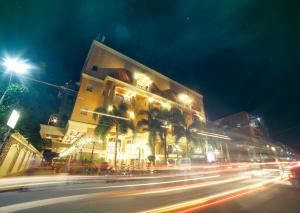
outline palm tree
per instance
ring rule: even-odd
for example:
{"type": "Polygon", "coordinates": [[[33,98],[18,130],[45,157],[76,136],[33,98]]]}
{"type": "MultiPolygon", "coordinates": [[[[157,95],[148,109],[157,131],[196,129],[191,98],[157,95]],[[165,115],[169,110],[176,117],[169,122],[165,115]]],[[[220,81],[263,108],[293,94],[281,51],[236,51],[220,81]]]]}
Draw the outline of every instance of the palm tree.
{"type": "MultiPolygon", "coordinates": [[[[115,169],[117,165],[117,149],[118,137],[119,133],[122,134],[126,134],[128,131],[132,126],[132,122],[130,120],[124,119],[120,119],[122,118],[126,118],[128,107],[126,104],[122,103],[121,104],[117,106],[113,106],[113,108],[110,113],[107,109],[102,107],[100,108],[95,109],[95,112],[104,113],[103,114],[105,115],[100,115],[100,118],[96,128],[94,132],[96,136],[100,137],[104,142],[108,134],[112,129],[114,126],[116,129],[115,143],[114,164],[115,169]]],[[[94,113],[92,117],[96,120],[99,115],[96,113],[94,113]]]]}
{"type": "Polygon", "coordinates": [[[152,156],[148,158],[150,159],[148,160],[152,161],[154,165],[155,163],[155,148],[157,136],[157,134],[159,134],[162,129],[163,121],[158,117],[160,113],[159,109],[155,108],[151,108],[148,110],[141,110],[139,113],[139,115],[143,115],[147,117],[147,118],[140,119],[138,122],[138,128],[145,127],[144,130],[148,131],[148,142],[150,146],[152,152],[152,156]]]}
{"type": "Polygon", "coordinates": [[[161,123],[161,127],[158,132],[159,136],[161,140],[161,145],[164,149],[164,162],[166,166],[167,164],[167,159],[168,155],[167,150],[167,137],[168,133],[169,125],[171,121],[170,117],[171,115],[170,111],[166,110],[162,110],[161,112],[160,110],[157,118],[161,123]]]}
{"type": "Polygon", "coordinates": [[[192,122],[193,123],[188,123],[183,113],[177,108],[172,108],[171,111],[172,116],[171,117],[172,122],[174,126],[175,143],[178,143],[181,138],[185,138],[186,140],[186,155],[188,158],[189,154],[189,145],[191,141],[195,142],[197,138],[194,132],[195,129],[200,129],[202,125],[201,124],[200,120],[196,117],[193,117],[192,122]]]}

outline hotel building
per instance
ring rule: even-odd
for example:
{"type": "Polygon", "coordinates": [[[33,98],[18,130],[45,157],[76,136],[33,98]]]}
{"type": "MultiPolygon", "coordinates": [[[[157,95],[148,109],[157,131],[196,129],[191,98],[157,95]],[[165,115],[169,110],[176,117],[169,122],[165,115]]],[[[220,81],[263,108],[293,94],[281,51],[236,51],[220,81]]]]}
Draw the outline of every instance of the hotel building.
{"type": "MultiPolygon", "coordinates": [[[[112,107],[124,103],[129,107],[127,119],[131,119],[135,125],[143,117],[138,113],[142,110],[147,110],[151,107],[169,110],[172,106],[181,110],[189,123],[195,115],[201,122],[205,123],[206,119],[202,95],[184,86],[148,67],[124,55],[97,41],[93,41],[82,70],[79,90],[71,116],[65,128],[61,128],[47,125],[41,125],[41,137],[52,141],[52,151],[60,153],[60,157],[64,157],[71,156],[76,159],[89,159],[105,161],[112,162],[114,157],[115,149],[115,128],[112,128],[104,142],[96,137],[94,133],[96,127],[99,122],[99,115],[95,120],[95,110],[99,108],[106,108],[109,112],[112,107]]],[[[133,142],[133,134],[130,130],[127,134],[119,135],[117,150],[118,148],[117,160],[127,163],[131,163],[139,158],[143,161],[147,161],[147,157],[152,154],[148,144],[148,132],[139,130],[133,142]]],[[[163,160],[164,150],[161,145],[161,142],[158,136],[155,149],[158,163],[163,160]]],[[[171,127],[167,139],[168,147],[175,146],[171,127]]],[[[182,141],[176,147],[177,150],[183,150],[186,142],[182,141]]],[[[175,156],[170,152],[169,157],[175,156]]]]}

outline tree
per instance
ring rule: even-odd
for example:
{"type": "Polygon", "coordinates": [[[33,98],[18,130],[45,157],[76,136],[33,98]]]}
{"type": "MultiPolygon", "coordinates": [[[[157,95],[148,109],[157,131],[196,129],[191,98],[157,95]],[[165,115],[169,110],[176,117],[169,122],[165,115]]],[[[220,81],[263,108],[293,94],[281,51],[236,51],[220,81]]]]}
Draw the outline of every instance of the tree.
{"type": "Polygon", "coordinates": [[[151,108],[148,110],[141,110],[138,115],[142,115],[146,116],[146,118],[140,119],[138,122],[138,128],[144,127],[144,130],[148,131],[148,142],[150,146],[153,155],[148,157],[150,161],[152,161],[154,165],[155,163],[155,154],[156,156],[155,150],[157,135],[161,135],[159,136],[162,137],[166,136],[166,132],[165,131],[162,127],[164,123],[162,119],[160,117],[161,113],[159,109],[155,108],[151,108]]]}
{"type": "Polygon", "coordinates": [[[202,125],[200,121],[197,117],[194,116],[191,123],[188,123],[187,120],[182,112],[177,108],[172,108],[171,111],[172,117],[171,115],[172,122],[174,126],[175,142],[176,143],[178,143],[181,138],[185,138],[186,140],[186,156],[189,157],[189,153],[190,151],[189,146],[190,142],[194,142],[197,141],[197,137],[194,132],[194,130],[199,129],[200,129],[202,125]]]}
{"type": "Polygon", "coordinates": [[[158,132],[159,136],[161,140],[161,145],[164,149],[164,162],[166,166],[167,164],[167,159],[168,155],[167,150],[167,138],[169,127],[170,121],[171,121],[170,117],[171,115],[170,111],[166,110],[161,110],[163,111],[159,111],[157,118],[159,121],[160,119],[161,127],[158,132]]]}
{"type": "MultiPolygon", "coordinates": [[[[123,117],[123,118],[127,117],[127,113],[128,107],[127,105],[122,103],[123,104],[121,104],[117,106],[113,106],[112,111],[110,112],[105,108],[102,107],[100,108],[95,109],[95,112],[98,112],[111,115],[113,115],[111,116],[100,115],[100,118],[94,133],[98,137],[104,142],[108,134],[112,129],[114,126],[116,129],[115,144],[114,163],[115,169],[117,165],[117,151],[118,137],[119,133],[122,134],[126,134],[128,131],[128,129],[133,128],[133,123],[129,120],[121,119],[114,116],[123,117]]],[[[99,116],[97,113],[93,113],[93,118],[96,120],[99,116]]]]}
{"type": "MultiPolygon", "coordinates": [[[[25,98],[28,92],[28,90],[25,86],[18,84],[10,84],[8,88],[7,93],[1,105],[0,106],[0,135],[2,139],[3,134],[8,131],[8,127],[6,126],[6,122],[10,116],[10,112],[14,109],[21,110],[21,108],[20,103],[25,101],[25,98]]],[[[1,96],[3,94],[2,90],[1,92],[1,96]]],[[[20,125],[16,126],[19,127],[19,126],[20,125]]]]}
{"type": "MultiPolygon", "coordinates": [[[[49,114],[52,114],[56,109],[58,105],[58,102],[56,97],[57,91],[38,85],[27,85],[16,83],[11,83],[9,86],[8,91],[0,107],[0,137],[2,137],[5,132],[7,132],[8,128],[6,125],[7,120],[9,117],[12,110],[15,109],[20,112],[20,118],[16,126],[15,130],[18,131],[34,145],[37,149],[42,149],[42,145],[41,140],[39,133],[39,127],[41,123],[45,123],[48,119],[49,114]]],[[[6,85],[4,82],[3,85],[0,79],[0,95],[2,95],[6,85]]]]}

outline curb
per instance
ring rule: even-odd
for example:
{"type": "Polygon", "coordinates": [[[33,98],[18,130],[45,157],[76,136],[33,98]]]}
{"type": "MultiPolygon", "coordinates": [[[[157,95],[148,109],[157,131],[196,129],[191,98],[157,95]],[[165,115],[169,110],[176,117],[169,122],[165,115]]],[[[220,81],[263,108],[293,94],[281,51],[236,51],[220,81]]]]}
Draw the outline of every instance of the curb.
{"type": "Polygon", "coordinates": [[[15,191],[19,191],[22,192],[27,190],[28,188],[24,186],[20,186],[22,187],[12,187],[2,188],[0,189],[0,193],[11,192],[15,191]]]}

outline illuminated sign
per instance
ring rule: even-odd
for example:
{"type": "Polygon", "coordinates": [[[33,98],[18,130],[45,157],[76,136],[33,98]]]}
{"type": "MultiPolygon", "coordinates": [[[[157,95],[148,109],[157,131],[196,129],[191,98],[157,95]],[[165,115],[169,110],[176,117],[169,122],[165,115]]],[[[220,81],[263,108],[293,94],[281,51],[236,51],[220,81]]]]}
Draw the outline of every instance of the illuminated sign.
{"type": "Polygon", "coordinates": [[[7,123],[7,124],[10,128],[14,129],[15,126],[20,116],[20,113],[18,111],[14,110],[13,110],[11,114],[7,123]]]}

